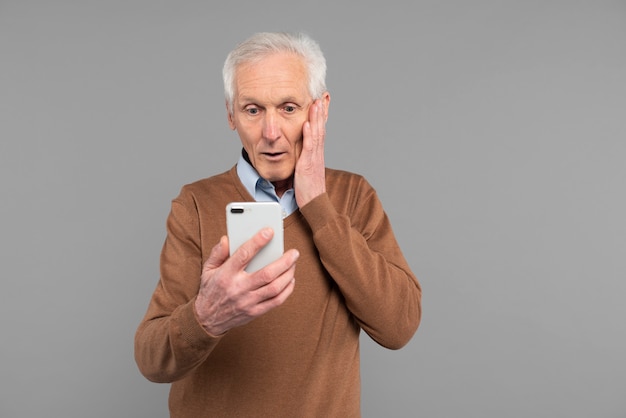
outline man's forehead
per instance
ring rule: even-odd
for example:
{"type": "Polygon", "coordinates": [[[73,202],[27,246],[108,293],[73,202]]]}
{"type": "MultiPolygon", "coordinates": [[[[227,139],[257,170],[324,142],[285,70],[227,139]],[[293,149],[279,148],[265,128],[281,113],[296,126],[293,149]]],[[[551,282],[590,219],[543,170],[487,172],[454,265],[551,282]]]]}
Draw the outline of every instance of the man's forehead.
{"type": "Polygon", "coordinates": [[[258,62],[247,64],[243,64],[238,68],[235,78],[235,97],[240,102],[256,102],[262,100],[281,103],[288,102],[300,102],[309,98],[307,71],[301,59],[290,54],[284,55],[272,55],[258,62]]]}
{"type": "Polygon", "coordinates": [[[288,67],[302,69],[304,70],[306,66],[305,59],[301,56],[297,54],[288,52],[272,52],[256,57],[255,59],[245,60],[239,63],[236,69],[238,70],[247,67],[254,67],[275,66],[288,67]]]}
{"type": "Polygon", "coordinates": [[[277,83],[302,82],[308,78],[307,68],[302,58],[293,54],[279,53],[274,53],[254,61],[241,63],[237,68],[235,72],[235,82],[241,84],[251,82],[261,82],[265,81],[277,83]]]}

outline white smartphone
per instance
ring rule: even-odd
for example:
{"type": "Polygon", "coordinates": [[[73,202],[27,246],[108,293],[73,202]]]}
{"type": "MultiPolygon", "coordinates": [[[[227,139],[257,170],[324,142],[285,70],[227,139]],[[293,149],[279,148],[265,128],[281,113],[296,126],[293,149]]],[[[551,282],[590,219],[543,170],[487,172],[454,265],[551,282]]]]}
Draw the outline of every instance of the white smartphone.
{"type": "Polygon", "coordinates": [[[231,256],[240,246],[260,230],[265,227],[269,227],[273,229],[274,235],[271,241],[257,253],[249,263],[245,269],[248,272],[252,273],[264,267],[279,258],[284,252],[283,222],[282,215],[282,209],[279,203],[275,202],[231,202],[226,207],[227,234],[228,234],[230,253],[231,256]]]}

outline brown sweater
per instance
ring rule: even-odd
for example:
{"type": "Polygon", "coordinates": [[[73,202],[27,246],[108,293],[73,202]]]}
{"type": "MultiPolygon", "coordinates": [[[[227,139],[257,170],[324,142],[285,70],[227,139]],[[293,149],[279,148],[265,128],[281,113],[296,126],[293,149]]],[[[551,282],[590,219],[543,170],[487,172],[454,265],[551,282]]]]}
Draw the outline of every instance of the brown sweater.
{"type": "Polygon", "coordinates": [[[140,370],[149,379],[156,382],[172,382],[169,403],[171,417],[360,417],[359,331],[363,329],[382,346],[397,350],[408,342],[418,327],[421,316],[421,289],[398,246],[387,217],[373,189],[361,176],[327,168],[327,192],[284,219],[285,249],[298,248],[300,255],[296,269],[296,283],[294,291],[284,304],[247,324],[216,338],[206,333],[197,320],[193,306],[199,287],[201,268],[211,249],[225,233],[225,205],[232,201],[253,201],[233,168],[225,173],[184,186],[172,206],[167,222],[167,235],[161,255],[161,277],[135,338],[135,357],[140,370]]]}

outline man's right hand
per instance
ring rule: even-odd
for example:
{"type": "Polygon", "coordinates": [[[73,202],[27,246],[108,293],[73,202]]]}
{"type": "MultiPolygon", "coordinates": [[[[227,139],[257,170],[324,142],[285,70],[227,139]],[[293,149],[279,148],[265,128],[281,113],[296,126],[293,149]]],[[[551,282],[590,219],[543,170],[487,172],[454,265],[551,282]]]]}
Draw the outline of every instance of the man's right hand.
{"type": "Polygon", "coordinates": [[[200,322],[205,330],[213,336],[219,336],[231,329],[245,324],[282,304],[293,291],[295,283],[295,264],[299,254],[295,249],[286,251],[279,259],[254,273],[249,273],[243,270],[255,254],[273,238],[273,230],[266,228],[256,234],[229,257],[229,244],[227,236],[223,236],[220,241],[212,250],[202,269],[200,288],[195,303],[195,309],[200,322]]]}

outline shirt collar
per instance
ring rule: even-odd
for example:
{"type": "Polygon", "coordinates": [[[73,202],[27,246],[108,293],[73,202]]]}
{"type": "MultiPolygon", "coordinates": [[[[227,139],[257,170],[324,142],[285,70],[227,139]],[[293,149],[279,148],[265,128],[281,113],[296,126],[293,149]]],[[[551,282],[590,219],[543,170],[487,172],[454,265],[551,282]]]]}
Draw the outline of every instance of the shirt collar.
{"type": "Polygon", "coordinates": [[[256,201],[276,201],[281,205],[284,218],[298,209],[293,188],[288,190],[279,198],[272,183],[262,178],[250,162],[246,152],[243,150],[237,164],[237,173],[240,180],[252,198],[256,201]]]}
{"type": "Polygon", "coordinates": [[[245,150],[242,150],[242,154],[241,154],[237,163],[237,173],[239,178],[250,195],[255,199],[256,191],[256,185],[258,181],[261,177],[258,173],[250,163],[246,157],[245,150]]]}

